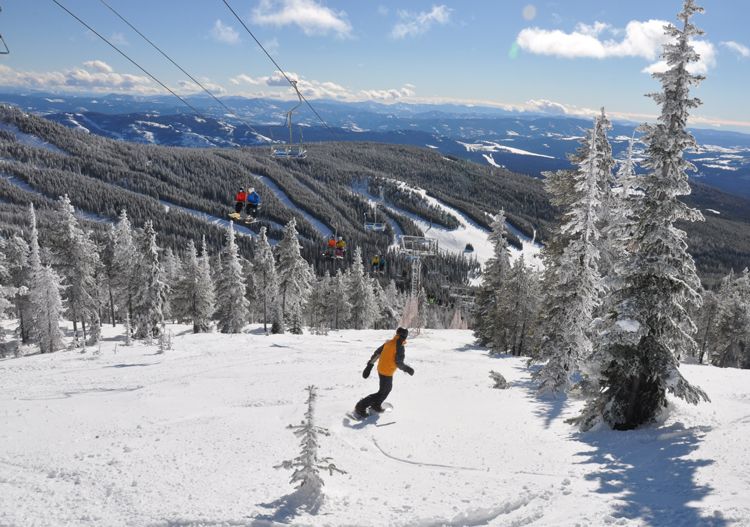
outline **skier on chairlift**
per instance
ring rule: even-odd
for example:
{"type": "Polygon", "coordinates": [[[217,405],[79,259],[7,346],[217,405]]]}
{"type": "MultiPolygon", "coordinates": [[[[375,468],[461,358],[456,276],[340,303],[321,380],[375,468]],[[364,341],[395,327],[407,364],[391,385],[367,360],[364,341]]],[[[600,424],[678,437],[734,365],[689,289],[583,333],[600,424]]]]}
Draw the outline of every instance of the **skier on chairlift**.
{"type": "Polygon", "coordinates": [[[247,194],[245,190],[241,187],[234,197],[236,202],[235,207],[235,212],[238,217],[241,213],[247,199],[247,194]]]}
{"type": "Polygon", "coordinates": [[[249,188],[247,191],[245,208],[248,218],[256,219],[260,205],[261,201],[260,195],[256,192],[254,188],[249,188]]]}
{"type": "Polygon", "coordinates": [[[336,249],[336,240],[335,236],[331,235],[328,240],[327,242],[327,246],[324,255],[329,258],[334,258],[336,249]]]}
{"type": "Polygon", "coordinates": [[[342,238],[344,237],[339,236],[337,241],[336,242],[336,246],[335,255],[337,259],[343,259],[346,251],[346,241],[342,238]]]}

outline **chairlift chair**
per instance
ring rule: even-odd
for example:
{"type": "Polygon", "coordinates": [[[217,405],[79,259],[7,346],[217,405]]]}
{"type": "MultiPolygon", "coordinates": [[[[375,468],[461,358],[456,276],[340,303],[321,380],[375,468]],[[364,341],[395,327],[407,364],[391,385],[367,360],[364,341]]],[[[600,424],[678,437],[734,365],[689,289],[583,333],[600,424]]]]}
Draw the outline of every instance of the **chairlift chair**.
{"type": "Polygon", "coordinates": [[[375,216],[371,219],[375,221],[370,221],[366,212],[364,218],[364,227],[365,231],[379,232],[383,232],[387,229],[385,223],[379,222],[377,220],[377,212],[375,216]]]}
{"type": "Polygon", "coordinates": [[[300,140],[298,144],[294,144],[293,139],[293,121],[292,117],[294,112],[302,105],[303,101],[301,94],[297,86],[297,81],[291,81],[291,84],[295,91],[298,97],[298,103],[287,112],[286,123],[289,130],[289,142],[285,145],[274,145],[271,150],[272,157],[279,159],[305,159],[307,156],[307,151],[303,143],[303,137],[302,128],[299,126],[300,140]]]}
{"type": "Polygon", "coordinates": [[[435,256],[439,254],[438,240],[434,238],[429,238],[421,236],[400,236],[399,245],[399,251],[409,256],[418,258],[423,257],[435,256]]]}

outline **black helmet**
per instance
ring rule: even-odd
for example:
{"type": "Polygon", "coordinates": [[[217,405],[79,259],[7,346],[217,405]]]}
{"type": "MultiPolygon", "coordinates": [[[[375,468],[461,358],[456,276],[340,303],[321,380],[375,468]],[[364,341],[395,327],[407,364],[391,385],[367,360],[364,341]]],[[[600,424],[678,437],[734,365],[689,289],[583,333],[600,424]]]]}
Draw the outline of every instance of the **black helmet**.
{"type": "Polygon", "coordinates": [[[397,336],[402,337],[400,338],[407,339],[408,337],[408,329],[401,327],[399,327],[396,331],[397,336]]]}

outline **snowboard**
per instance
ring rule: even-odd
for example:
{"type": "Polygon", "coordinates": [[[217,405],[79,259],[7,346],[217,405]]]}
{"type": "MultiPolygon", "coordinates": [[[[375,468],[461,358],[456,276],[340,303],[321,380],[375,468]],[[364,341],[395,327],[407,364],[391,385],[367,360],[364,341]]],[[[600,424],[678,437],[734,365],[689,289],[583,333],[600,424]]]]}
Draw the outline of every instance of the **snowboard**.
{"type": "MultiPolygon", "coordinates": [[[[372,410],[368,408],[368,415],[365,417],[359,417],[354,409],[346,413],[346,416],[355,421],[364,421],[371,417],[380,415],[380,413],[372,410]]],[[[384,412],[381,413],[387,413],[393,411],[393,406],[389,403],[385,402],[382,405],[384,412]]]]}

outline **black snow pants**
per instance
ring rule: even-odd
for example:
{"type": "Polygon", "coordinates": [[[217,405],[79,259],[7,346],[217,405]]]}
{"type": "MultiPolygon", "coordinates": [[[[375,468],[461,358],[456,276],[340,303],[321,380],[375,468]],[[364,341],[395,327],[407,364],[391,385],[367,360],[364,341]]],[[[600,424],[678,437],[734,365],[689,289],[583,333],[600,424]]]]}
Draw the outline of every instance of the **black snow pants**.
{"type": "Polygon", "coordinates": [[[388,396],[392,389],[393,377],[379,374],[379,391],[369,395],[359,401],[356,405],[357,411],[363,414],[366,413],[367,408],[372,407],[380,407],[388,396]]]}
{"type": "Polygon", "coordinates": [[[235,205],[235,212],[239,215],[242,211],[244,204],[245,203],[241,201],[237,201],[235,205]]]}

